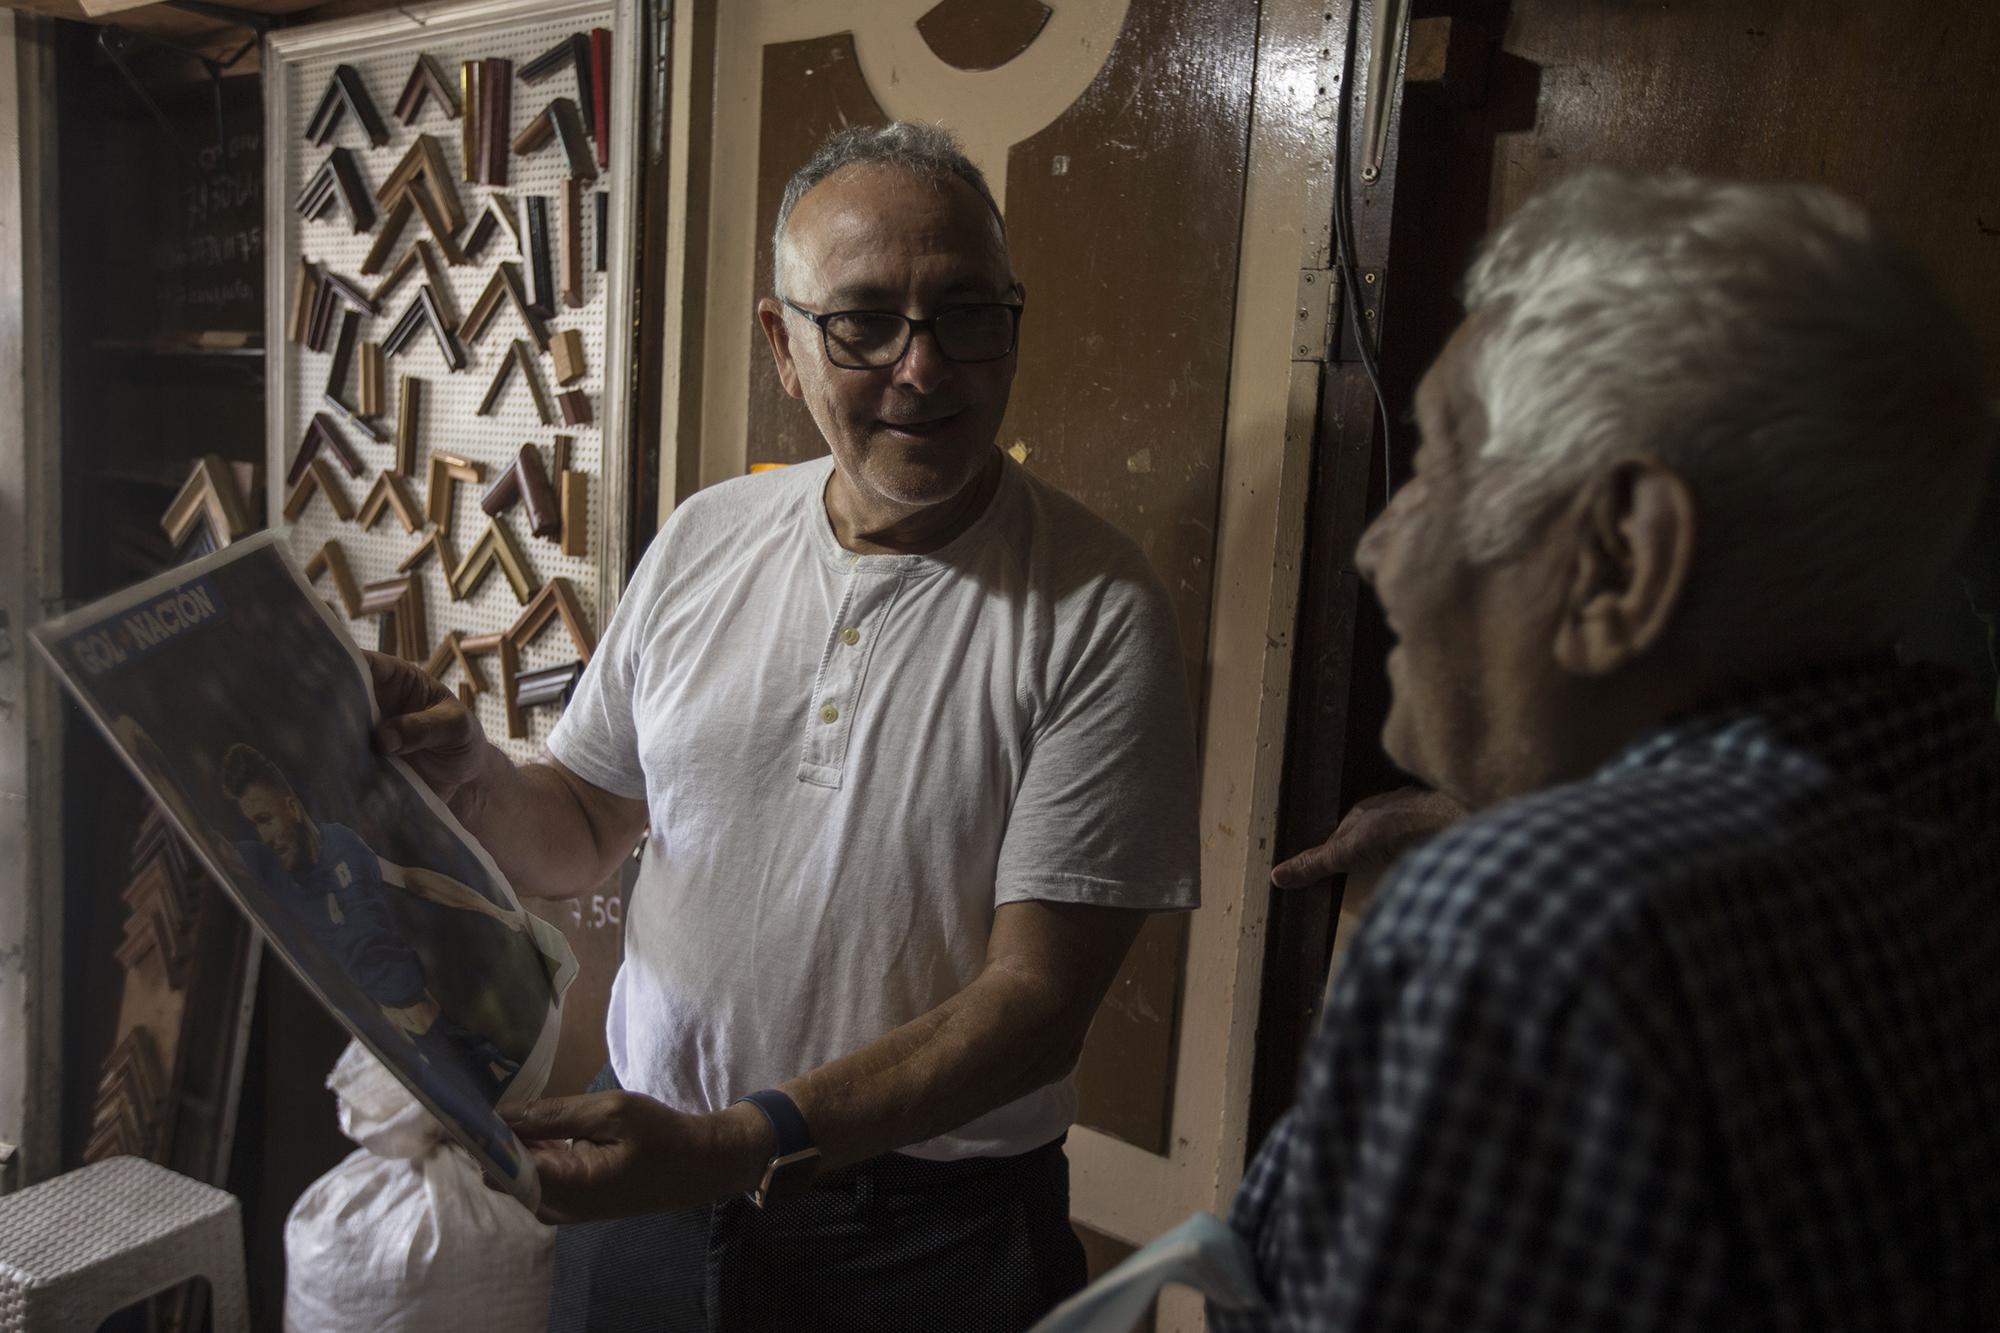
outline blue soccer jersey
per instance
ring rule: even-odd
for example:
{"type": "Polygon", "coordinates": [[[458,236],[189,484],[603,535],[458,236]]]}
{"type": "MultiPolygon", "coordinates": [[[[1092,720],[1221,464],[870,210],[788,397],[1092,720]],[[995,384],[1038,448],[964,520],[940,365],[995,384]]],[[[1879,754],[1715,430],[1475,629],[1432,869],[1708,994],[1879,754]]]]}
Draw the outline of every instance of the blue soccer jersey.
{"type": "Polygon", "coordinates": [[[286,870],[275,852],[254,839],[235,844],[251,874],[271,897],[284,904],[307,935],[368,998],[384,1006],[403,1007],[422,999],[428,986],[419,956],[400,933],[383,890],[379,858],[353,831],[336,823],[319,824],[320,844],[316,863],[297,872],[286,870]]]}

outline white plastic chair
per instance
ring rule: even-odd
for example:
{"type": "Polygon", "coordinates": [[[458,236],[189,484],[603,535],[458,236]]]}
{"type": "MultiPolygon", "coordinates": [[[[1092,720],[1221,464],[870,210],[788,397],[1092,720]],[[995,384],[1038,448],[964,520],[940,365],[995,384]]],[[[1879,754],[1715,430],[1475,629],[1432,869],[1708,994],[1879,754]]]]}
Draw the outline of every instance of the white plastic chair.
{"type": "Polygon", "coordinates": [[[244,1333],[249,1327],[239,1203],[232,1195],[137,1157],[117,1157],[74,1171],[0,1199],[0,1332],[93,1333],[109,1315],[197,1276],[208,1280],[215,1333],[244,1333]]]}

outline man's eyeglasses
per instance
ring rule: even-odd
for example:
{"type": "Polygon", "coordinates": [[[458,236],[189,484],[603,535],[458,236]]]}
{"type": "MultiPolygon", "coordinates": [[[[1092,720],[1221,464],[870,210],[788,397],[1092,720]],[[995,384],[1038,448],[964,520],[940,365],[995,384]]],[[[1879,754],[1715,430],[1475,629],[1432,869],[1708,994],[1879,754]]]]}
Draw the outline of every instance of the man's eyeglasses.
{"type": "Polygon", "coordinates": [[[1004,359],[1015,350],[1023,304],[1003,302],[975,303],[947,306],[927,319],[912,319],[897,313],[870,311],[813,312],[786,298],[780,298],[783,305],[815,324],[821,332],[825,354],[834,366],[847,369],[876,369],[894,366],[904,357],[915,332],[929,330],[945,358],[963,365],[1004,359]]]}

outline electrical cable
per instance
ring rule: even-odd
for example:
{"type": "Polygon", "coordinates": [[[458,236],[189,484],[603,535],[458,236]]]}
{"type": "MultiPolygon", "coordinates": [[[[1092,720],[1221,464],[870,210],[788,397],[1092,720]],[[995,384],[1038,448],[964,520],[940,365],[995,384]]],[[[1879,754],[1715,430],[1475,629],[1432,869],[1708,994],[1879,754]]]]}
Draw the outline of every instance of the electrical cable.
{"type": "Polygon", "coordinates": [[[1353,102],[1354,49],[1358,35],[1358,18],[1361,0],[1349,0],[1343,62],[1335,121],[1334,221],[1336,258],[1347,295],[1344,303],[1363,370],[1372,388],[1381,419],[1385,506],[1393,492],[1392,465],[1391,416],[1386,401],[1373,340],[1364,327],[1361,309],[1361,278],[1354,248],[1351,191],[1349,180],[1349,141],[1353,102]]]}

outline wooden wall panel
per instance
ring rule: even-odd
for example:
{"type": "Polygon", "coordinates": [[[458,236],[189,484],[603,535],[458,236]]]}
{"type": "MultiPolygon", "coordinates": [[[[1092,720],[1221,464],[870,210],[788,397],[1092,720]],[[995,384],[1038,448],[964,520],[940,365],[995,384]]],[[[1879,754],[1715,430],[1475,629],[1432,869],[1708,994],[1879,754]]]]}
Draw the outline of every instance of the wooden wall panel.
{"type": "Polygon", "coordinates": [[[1506,28],[1504,51],[1540,68],[1539,110],[1533,127],[1502,136],[1493,171],[1491,221],[1502,220],[1545,184],[1586,163],[1817,182],[1855,198],[1916,249],[1944,280],[1984,340],[1992,367],[2000,368],[2000,180],[1991,167],[2000,157],[2000,30],[1990,0],[1938,0],[1922,5],[1888,5],[1857,0],[1739,0],[1636,6],[1593,0],[1516,0],[1506,28]]]}
{"type": "MultiPolygon", "coordinates": [[[[1106,66],[1082,97],[1049,128],[1011,150],[1007,175],[1007,214],[1014,262],[1028,292],[1018,378],[999,439],[1036,474],[1062,487],[1140,542],[1174,601],[1193,698],[1200,698],[1209,620],[1214,533],[1233,319],[1256,14],[1253,7],[1155,1],[1134,4],[1106,66]]],[[[1149,921],[1093,1029],[1079,1073],[1083,1122],[1155,1152],[1167,1152],[1179,986],[1187,931],[1184,915],[1149,921]]]]}

